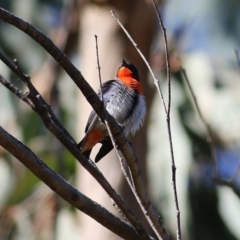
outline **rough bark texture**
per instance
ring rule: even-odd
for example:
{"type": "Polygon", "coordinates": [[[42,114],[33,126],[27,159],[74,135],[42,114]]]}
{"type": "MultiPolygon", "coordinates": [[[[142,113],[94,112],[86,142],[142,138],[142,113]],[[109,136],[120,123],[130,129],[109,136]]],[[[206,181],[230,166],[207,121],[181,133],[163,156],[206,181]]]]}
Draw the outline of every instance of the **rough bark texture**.
{"type": "MultiPolygon", "coordinates": [[[[111,16],[110,10],[114,10],[137,43],[146,57],[148,58],[155,31],[155,16],[152,6],[146,1],[131,1],[131,5],[128,1],[88,1],[81,7],[80,18],[80,40],[79,44],[80,58],[80,68],[84,76],[90,81],[90,84],[96,91],[99,87],[98,75],[96,67],[95,34],[98,36],[99,50],[102,79],[104,81],[114,78],[117,69],[123,58],[134,63],[138,68],[145,95],[147,99],[147,107],[149,111],[153,97],[153,85],[147,81],[147,68],[130,42],[111,16]]],[[[140,212],[139,208],[135,209],[136,203],[123,177],[118,159],[113,151],[98,163],[98,166],[103,173],[115,189],[122,194],[129,204],[133,211],[140,212]]],[[[78,182],[78,186],[81,191],[104,206],[112,211],[115,211],[111,205],[110,199],[106,194],[86,171],[79,167],[78,182]]],[[[82,229],[83,239],[118,239],[118,237],[82,213],[80,216],[80,228],[82,229]]],[[[146,141],[146,137],[148,121],[148,116],[145,121],[144,126],[131,140],[134,150],[139,159],[144,182],[147,184],[145,167],[147,147],[146,141]]],[[[79,140],[83,137],[84,130],[91,107],[80,93],[78,104],[78,124],[77,128],[79,140]]],[[[91,156],[95,156],[96,152],[98,151],[98,147],[95,148],[91,156]]]]}

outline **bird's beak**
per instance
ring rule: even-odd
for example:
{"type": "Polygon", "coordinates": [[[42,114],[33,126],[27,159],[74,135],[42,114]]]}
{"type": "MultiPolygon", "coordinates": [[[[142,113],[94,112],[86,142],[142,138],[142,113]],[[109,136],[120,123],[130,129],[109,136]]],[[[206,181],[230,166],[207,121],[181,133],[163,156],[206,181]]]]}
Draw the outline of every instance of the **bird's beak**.
{"type": "Polygon", "coordinates": [[[127,62],[123,59],[122,63],[123,65],[127,65],[127,62]]]}
{"type": "Polygon", "coordinates": [[[127,66],[127,62],[123,59],[123,60],[120,66],[121,67],[127,66]]]}

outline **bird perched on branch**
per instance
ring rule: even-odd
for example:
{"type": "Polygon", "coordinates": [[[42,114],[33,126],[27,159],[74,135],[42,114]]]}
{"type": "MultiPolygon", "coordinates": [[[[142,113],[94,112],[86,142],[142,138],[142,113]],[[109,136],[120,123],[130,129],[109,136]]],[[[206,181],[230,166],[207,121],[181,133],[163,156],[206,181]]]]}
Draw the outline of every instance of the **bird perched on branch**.
{"type": "MultiPolygon", "coordinates": [[[[130,133],[134,134],[140,127],[143,123],[144,118],[146,113],[146,107],[145,100],[142,89],[137,68],[131,63],[127,62],[123,59],[122,63],[121,63],[116,75],[116,79],[105,82],[102,86],[102,90],[104,105],[109,114],[113,116],[115,119],[123,128],[126,136],[130,133]]],[[[97,143],[101,143],[102,145],[98,153],[95,158],[95,162],[99,161],[113,149],[113,145],[110,138],[107,130],[105,126],[99,118],[95,111],[93,109],[88,119],[87,124],[85,130],[85,135],[78,145],[81,151],[85,156],[85,157],[89,158],[92,149],[97,143]]],[[[98,92],[99,97],[101,98],[101,89],[98,92]]]]}

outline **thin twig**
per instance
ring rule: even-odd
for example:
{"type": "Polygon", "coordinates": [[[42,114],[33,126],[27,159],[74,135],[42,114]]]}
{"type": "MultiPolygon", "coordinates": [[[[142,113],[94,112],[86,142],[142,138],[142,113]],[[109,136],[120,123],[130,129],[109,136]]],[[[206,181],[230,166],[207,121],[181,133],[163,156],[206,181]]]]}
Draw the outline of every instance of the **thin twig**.
{"type": "MultiPolygon", "coordinates": [[[[104,103],[102,87],[101,74],[100,68],[101,69],[99,61],[98,43],[97,39],[97,35],[95,35],[96,47],[96,53],[97,63],[98,73],[99,77],[100,87],[102,102],[104,103]]],[[[108,131],[110,137],[112,142],[113,142],[114,145],[114,143],[115,142],[112,134],[111,129],[107,121],[104,118],[104,122],[108,131]]],[[[142,239],[149,239],[149,238],[148,234],[144,231],[139,231],[139,229],[136,229],[136,230],[139,234],[142,239]]],[[[116,150],[118,154],[119,151],[117,149],[116,145],[115,144],[114,146],[116,150]]],[[[103,109],[105,112],[104,106],[103,104],[103,109]]],[[[119,208],[118,205],[117,208],[119,208]]]]}
{"type": "MultiPolygon", "coordinates": [[[[34,108],[34,104],[32,102],[27,96],[28,93],[24,93],[15,86],[9,81],[2,76],[0,74],[0,82],[8,89],[18,97],[26,103],[33,108],[34,108]]],[[[1,50],[0,51],[0,58],[7,66],[11,66],[11,68],[10,69],[15,72],[17,68],[17,64],[16,67],[14,67],[11,61],[5,56],[1,50]]],[[[26,84],[25,81],[24,83],[26,84]]]]}
{"type": "MultiPolygon", "coordinates": [[[[18,68],[17,62],[15,63],[17,64],[13,65],[11,60],[6,57],[0,49],[0,59],[8,66],[9,66],[12,71],[17,74],[18,68]]],[[[25,79],[24,81],[23,79],[23,83],[26,85],[25,79]]]]}
{"type": "Polygon", "coordinates": [[[24,81],[29,89],[28,98],[33,102],[34,106],[33,110],[37,112],[43,121],[45,125],[63,144],[73,155],[89,172],[98,182],[116,203],[128,219],[129,221],[138,231],[141,235],[141,231],[145,231],[141,224],[123,200],[115,191],[107,181],[103,175],[98,169],[91,161],[87,161],[82,155],[79,150],[75,141],[67,131],[62,125],[56,117],[51,108],[45,101],[40,94],[35,88],[30,81],[30,77],[23,73],[19,66],[14,63],[9,60],[5,61],[8,58],[4,57],[3,62],[19,76],[22,81],[24,81]]]}
{"type": "Polygon", "coordinates": [[[168,108],[167,112],[168,116],[170,114],[171,104],[171,89],[170,72],[170,66],[169,57],[168,46],[167,41],[166,30],[163,24],[162,19],[156,4],[154,0],[152,0],[154,7],[155,10],[159,21],[160,26],[163,32],[164,38],[165,53],[166,63],[167,72],[168,86],[168,108]]]}
{"type": "Polygon", "coordinates": [[[98,43],[98,37],[97,35],[93,35],[95,36],[96,48],[97,65],[98,73],[99,80],[100,84],[101,98],[103,105],[103,109],[104,107],[104,101],[103,97],[102,84],[101,73],[101,69],[99,59],[98,43]]]}
{"type": "MultiPolygon", "coordinates": [[[[109,131],[109,134],[115,149],[118,157],[120,161],[122,171],[138,203],[150,225],[153,230],[158,238],[158,239],[169,240],[170,238],[169,234],[166,231],[163,225],[161,218],[156,212],[153,207],[149,199],[143,183],[141,174],[140,169],[138,164],[138,160],[134,154],[135,161],[133,166],[132,162],[129,163],[128,160],[130,159],[126,158],[126,159],[130,173],[131,179],[129,176],[126,168],[124,165],[123,160],[124,158],[122,153],[119,149],[116,142],[115,143],[114,138],[112,135],[111,131],[109,131]]],[[[109,130],[110,128],[107,122],[106,125],[108,129],[109,130]]],[[[126,144],[129,145],[129,143],[126,144]]]]}
{"type": "Polygon", "coordinates": [[[164,109],[167,114],[167,109],[163,95],[163,94],[161,89],[159,80],[156,78],[154,73],[151,67],[150,66],[149,62],[148,62],[143,54],[136,43],[125,28],[118,18],[113,10],[110,11],[113,17],[114,18],[125,33],[136,49],[148,68],[154,80],[154,85],[155,83],[158,92],[161,98],[164,108],[164,109]]]}
{"type": "MultiPolygon", "coordinates": [[[[140,170],[136,156],[134,155],[135,160],[135,164],[133,165],[129,164],[129,163],[127,158],[126,160],[129,166],[130,171],[136,191],[137,192],[133,191],[138,202],[150,225],[159,239],[170,239],[169,235],[166,231],[162,224],[162,221],[160,217],[156,212],[153,207],[149,199],[145,190],[144,185],[141,178],[138,176],[142,173],[140,173],[140,170]]],[[[147,66],[154,80],[154,83],[156,86],[162,101],[164,108],[166,114],[167,114],[167,110],[163,95],[160,86],[159,80],[157,80],[150,66],[150,65],[133,39],[118,18],[112,9],[111,11],[110,11],[113,17],[125,33],[136,49],[140,55],[147,66]]],[[[133,187],[130,183],[130,187],[132,188],[133,187]]]]}
{"type": "MultiPolygon", "coordinates": [[[[119,155],[121,155],[121,151],[119,151],[111,131],[111,129],[107,121],[105,119],[104,122],[108,131],[110,137],[116,151],[121,162],[122,157],[119,155]]],[[[141,201],[133,184],[130,180],[126,172],[127,171],[123,171],[126,178],[129,184],[133,191],[138,202],[141,203],[143,211],[143,212],[147,213],[146,212],[146,208],[144,206],[141,202],[141,201]]],[[[98,47],[96,35],[95,34],[96,41],[97,61],[99,73],[100,79],[99,77],[100,85],[102,87],[101,80],[101,76],[99,63],[98,52],[98,47]]],[[[149,236],[144,232],[142,231],[138,234],[144,239],[149,238],[149,236]]],[[[155,227],[151,220],[151,217],[150,219],[146,213],[146,215],[146,216],[149,220],[151,225],[153,228],[154,229],[155,227]]],[[[136,160],[136,165],[137,163],[139,173],[138,178],[141,179],[141,175],[139,167],[137,162],[136,160]]],[[[162,236],[158,235],[157,229],[155,229],[155,231],[158,237],[161,238],[161,237],[162,236]]],[[[143,184],[141,187],[144,188],[143,184]]],[[[158,219],[159,222],[162,220],[158,219]]],[[[136,230],[139,232],[137,228],[136,230]]],[[[122,168],[123,170],[125,169],[123,168],[122,168]]],[[[144,199],[148,200],[147,199],[147,198],[144,199]]],[[[102,93],[102,88],[101,90],[102,93]]]]}
{"type": "MultiPolygon", "coordinates": [[[[103,103],[104,104],[103,98],[102,83],[101,77],[101,73],[100,69],[101,69],[100,65],[99,56],[98,46],[97,35],[95,35],[96,46],[96,50],[97,66],[98,71],[100,86],[101,96],[103,103]]],[[[128,181],[130,180],[128,175],[125,167],[124,166],[123,160],[124,158],[119,156],[119,154],[118,156],[120,161],[122,168],[123,171],[125,176],[128,181]]],[[[114,143],[115,142],[112,134],[111,131],[110,127],[107,121],[105,119],[105,124],[107,129],[112,142],[114,143]]],[[[116,146],[115,148],[117,152],[118,153],[120,152],[118,150],[116,146]]],[[[131,186],[133,183],[130,181],[131,186]]],[[[104,105],[103,106],[104,109],[104,105]]]]}
{"type": "Polygon", "coordinates": [[[3,85],[18,97],[26,103],[33,108],[34,108],[34,104],[31,101],[26,95],[26,93],[24,93],[11,83],[1,75],[0,76],[0,81],[2,84],[3,85]]]}
{"type": "MultiPolygon", "coordinates": [[[[63,131],[71,142],[75,142],[71,135],[68,132],[63,126],[57,118],[53,112],[50,106],[44,101],[42,97],[32,84],[30,80],[30,77],[24,73],[23,72],[20,67],[18,63],[17,59],[14,59],[14,62],[13,62],[9,59],[0,51],[0,59],[16,74],[29,89],[29,92],[25,93],[25,98],[29,99],[29,100],[33,103],[29,104],[32,108],[35,111],[39,110],[31,99],[31,94],[35,96],[40,99],[43,103],[45,109],[46,107],[51,117],[54,122],[54,124],[56,124],[61,131],[63,131]]],[[[10,90],[14,93],[11,89],[8,90],[10,90]]],[[[40,116],[42,115],[40,114],[39,114],[40,116]]]]}
{"type": "Polygon", "coordinates": [[[173,146],[171,128],[170,114],[171,108],[171,86],[170,71],[170,67],[169,56],[167,38],[166,34],[166,30],[163,24],[163,22],[160,14],[156,4],[154,0],[152,0],[159,22],[161,28],[163,32],[165,49],[166,66],[167,70],[168,88],[168,100],[167,119],[166,118],[168,131],[169,143],[171,156],[172,166],[172,183],[174,196],[174,200],[176,209],[177,231],[177,240],[181,240],[181,229],[180,214],[180,210],[178,200],[177,190],[176,183],[176,168],[174,156],[173,146]]]}
{"type": "MultiPolygon", "coordinates": [[[[100,85],[101,97],[103,103],[103,107],[104,109],[104,104],[103,93],[102,86],[101,73],[100,69],[101,69],[100,65],[99,56],[98,46],[97,35],[95,35],[96,46],[96,50],[97,66],[98,72],[100,85]]],[[[111,131],[110,127],[107,121],[105,119],[104,122],[108,131],[110,137],[113,144],[115,143],[113,142],[115,142],[112,134],[111,131]]],[[[128,181],[130,180],[128,174],[127,176],[127,171],[124,171],[127,169],[123,168],[122,169],[123,171],[125,176],[128,181]]],[[[123,161],[123,157],[121,157],[117,154],[119,158],[121,165],[122,167],[123,161]]],[[[117,152],[118,153],[118,151],[116,146],[115,148],[117,152]]],[[[133,183],[130,181],[129,183],[132,185],[133,183]]],[[[105,109],[104,110],[105,112],[105,109]]]]}

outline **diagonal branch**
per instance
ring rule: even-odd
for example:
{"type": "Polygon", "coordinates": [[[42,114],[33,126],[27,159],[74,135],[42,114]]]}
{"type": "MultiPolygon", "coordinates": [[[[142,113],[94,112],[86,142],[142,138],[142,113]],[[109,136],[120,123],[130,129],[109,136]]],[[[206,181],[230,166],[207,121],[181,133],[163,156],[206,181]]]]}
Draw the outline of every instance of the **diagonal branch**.
{"type": "MultiPolygon", "coordinates": [[[[97,37],[95,34],[96,48],[97,65],[97,67],[99,76],[100,88],[103,105],[103,111],[106,111],[104,107],[104,101],[103,97],[102,86],[100,66],[99,60],[98,45],[97,37]]],[[[107,121],[105,119],[104,122],[108,131],[110,137],[112,142],[114,145],[114,147],[117,152],[118,156],[119,156],[119,151],[117,146],[115,142],[112,134],[111,129],[107,121]]],[[[147,233],[143,231],[142,230],[140,237],[143,239],[147,239],[148,237],[147,233]]],[[[135,189],[134,189],[132,184],[130,184],[130,188],[131,186],[132,190],[135,190],[134,192],[136,193],[136,191],[135,189]]],[[[121,159],[124,159],[119,157],[120,161],[121,163],[121,159]]],[[[126,177],[128,181],[130,179],[126,177]]],[[[125,173],[123,170],[124,174],[125,176],[125,173]]]]}
{"type": "MultiPolygon", "coordinates": [[[[121,152],[117,151],[120,159],[122,154],[125,158],[129,166],[131,176],[133,181],[133,187],[129,180],[128,182],[145,216],[153,230],[159,239],[170,239],[170,237],[163,226],[162,221],[160,217],[154,209],[149,199],[143,183],[137,157],[133,153],[131,158],[127,157],[130,155],[125,155],[124,150],[123,152],[121,148],[121,152]],[[134,162],[129,161],[130,159],[134,162]]],[[[119,25],[133,44],[136,49],[146,64],[153,77],[156,86],[161,98],[164,108],[166,115],[167,113],[167,109],[159,83],[159,82],[155,77],[150,65],[130,35],[117,17],[115,13],[111,10],[110,12],[119,25]]],[[[126,172],[122,166],[124,175],[126,172]]]]}
{"type": "Polygon", "coordinates": [[[167,70],[168,88],[168,108],[166,116],[167,127],[169,142],[170,151],[172,164],[172,183],[173,189],[174,199],[176,210],[177,230],[176,234],[177,236],[177,240],[181,240],[181,229],[180,214],[180,210],[178,200],[177,190],[176,181],[176,168],[174,155],[172,138],[171,127],[170,113],[171,109],[171,88],[170,69],[169,54],[167,41],[166,30],[163,24],[161,16],[154,0],[152,0],[159,22],[161,28],[163,32],[164,38],[165,51],[166,63],[167,70]]]}
{"type": "Polygon", "coordinates": [[[104,102],[103,95],[102,86],[101,71],[100,63],[99,58],[98,43],[98,37],[99,36],[95,35],[96,49],[97,64],[98,74],[100,84],[101,98],[103,106],[104,109],[104,102]]]}
{"type": "Polygon", "coordinates": [[[126,239],[133,239],[138,240],[139,236],[130,225],[115,216],[103,207],[90,199],[73,187],[60,176],[51,169],[39,158],[25,145],[19,141],[7,132],[0,126],[0,145],[13,155],[40,179],[67,202],[94,219],[104,226],[123,238],[126,239]]]}
{"type": "Polygon", "coordinates": [[[3,85],[18,97],[23,101],[33,108],[34,108],[34,104],[31,101],[26,95],[26,93],[24,93],[21,91],[15,86],[6,79],[1,75],[0,76],[0,81],[2,84],[3,85]]]}

